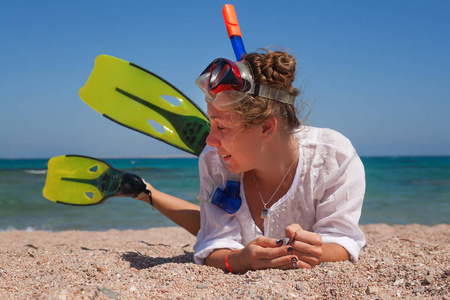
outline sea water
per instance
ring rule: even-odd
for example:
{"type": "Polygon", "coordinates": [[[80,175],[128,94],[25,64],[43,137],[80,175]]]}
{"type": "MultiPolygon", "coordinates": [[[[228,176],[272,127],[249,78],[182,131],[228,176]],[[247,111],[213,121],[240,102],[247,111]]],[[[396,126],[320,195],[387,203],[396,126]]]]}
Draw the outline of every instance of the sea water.
{"type": "MultiPolygon", "coordinates": [[[[144,229],[155,227],[175,226],[176,225],[146,203],[128,198],[112,198],[97,206],[79,207],[57,204],[46,199],[42,195],[46,177],[47,159],[29,159],[27,160],[0,160],[0,231],[9,230],[44,230],[48,231],[79,230],[101,231],[111,229],[144,229]]],[[[450,157],[362,157],[366,172],[366,192],[360,224],[376,223],[403,224],[417,223],[427,225],[450,223],[450,157]]],[[[152,159],[105,159],[114,167],[140,176],[160,190],[194,203],[198,203],[195,198],[199,191],[198,162],[197,158],[178,158],[162,159],[154,158],[152,159]]]]}

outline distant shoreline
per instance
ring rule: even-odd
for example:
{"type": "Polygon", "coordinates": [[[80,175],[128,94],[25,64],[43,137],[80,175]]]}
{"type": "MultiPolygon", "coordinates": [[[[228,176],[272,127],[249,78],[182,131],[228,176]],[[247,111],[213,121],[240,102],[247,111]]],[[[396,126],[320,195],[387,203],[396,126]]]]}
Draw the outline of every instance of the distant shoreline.
{"type": "MultiPolygon", "coordinates": [[[[141,232],[139,231],[154,230],[169,228],[166,226],[155,227],[151,227],[144,229],[122,229],[112,228],[101,230],[74,229],[53,230],[35,229],[31,227],[27,227],[26,229],[17,229],[12,226],[2,229],[0,227],[0,237],[1,233],[12,232],[22,233],[26,232],[30,233],[37,232],[49,233],[49,234],[53,233],[57,234],[67,232],[75,232],[98,233],[104,233],[110,231],[117,231],[119,232],[132,231],[141,232]]],[[[400,224],[378,223],[364,223],[359,225],[360,227],[377,226],[381,225],[391,227],[405,227],[412,226],[410,227],[423,226],[428,228],[437,227],[448,226],[450,230],[450,223],[440,223],[431,225],[418,223],[400,224]]],[[[179,228],[181,231],[184,228],[174,225],[173,228],[179,228]]]]}
{"type": "MultiPolygon", "coordinates": [[[[87,156],[93,157],[104,160],[105,159],[160,159],[177,159],[182,158],[193,159],[197,159],[198,157],[193,155],[187,154],[182,154],[180,155],[158,155],[146,157],[100,157],[88,155],[87,156]]],[[[441,155],[360,155],[361,159],[368,158],[390,158],[394,159],[401,158],[444,158],[450,158],[450,154],[445,154],[441,155]]],[[[40,157],[35,157],[33,158],[0,158],[0,160],[49,160],[51,157],[44,158],[40,157]]]]}
{"type": "MultiPolygon", "coordinates": [[[[195,159],[199,157],[187,154],[185,155],[170,155],[164,156],[166,155],[160,155],[145,157],[99,157],[87,155],[82,155],[84,156],[95,157],[95,158],[103,160],[108,159],[157,159],[163,158],[161,159],[168,159],[173,158],[175,159],[180,158],[195,159]]],[[[0,158],[0,160],[48,160],[52,157],[44,158],[37,157],[33,158],[0,158]]],[[[65,154],[68,155],[70,154],[65,154]]]]}

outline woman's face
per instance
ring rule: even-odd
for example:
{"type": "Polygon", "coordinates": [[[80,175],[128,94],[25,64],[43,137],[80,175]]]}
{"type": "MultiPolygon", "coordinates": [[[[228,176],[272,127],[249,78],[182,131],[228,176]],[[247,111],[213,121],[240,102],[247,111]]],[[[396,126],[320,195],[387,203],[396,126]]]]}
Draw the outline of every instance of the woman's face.
{"type": "Polygon", "coordinates": [[[232,173],[239,173],[248,171],[254,169],[256,166],[257,159],[263,147],[262,142],[262,126],[255,126],[245,127],[241,116],[233,110],[221,111],[215,108],[212,104],[208,103],[208,113],[211,123],[211,129],[208,137],[206,141],[208,145],[216,148],[219,155],[227,162],[228,168],[232,173]]]}

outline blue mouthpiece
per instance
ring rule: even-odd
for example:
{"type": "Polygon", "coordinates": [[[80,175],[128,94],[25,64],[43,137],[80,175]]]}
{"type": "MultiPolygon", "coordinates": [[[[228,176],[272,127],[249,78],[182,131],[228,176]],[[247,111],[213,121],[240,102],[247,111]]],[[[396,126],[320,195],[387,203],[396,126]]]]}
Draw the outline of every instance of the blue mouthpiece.
{"type": "Polygon", "coordinates": [[[217,206],[225,211],[230,214],[236,213],[239,209],[241,205],[242,201],[240,195],[240,183],[236,181],[227,181],[225,189],[217,188],[212,198],[211,203],[217,206]]]}

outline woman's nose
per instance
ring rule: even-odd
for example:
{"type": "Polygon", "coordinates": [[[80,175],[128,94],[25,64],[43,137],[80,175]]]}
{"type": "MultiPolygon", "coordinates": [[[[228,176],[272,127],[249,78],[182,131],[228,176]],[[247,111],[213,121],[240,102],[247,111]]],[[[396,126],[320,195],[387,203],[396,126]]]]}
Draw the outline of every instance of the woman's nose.
{"type": "Polygon", "coordinates": [[[220,146],[220,142],[218,138],[216,136],[212,129],[211,130],[206,140],[207,145],[214,147],[216,147],[216,148],[220,146]]]}

